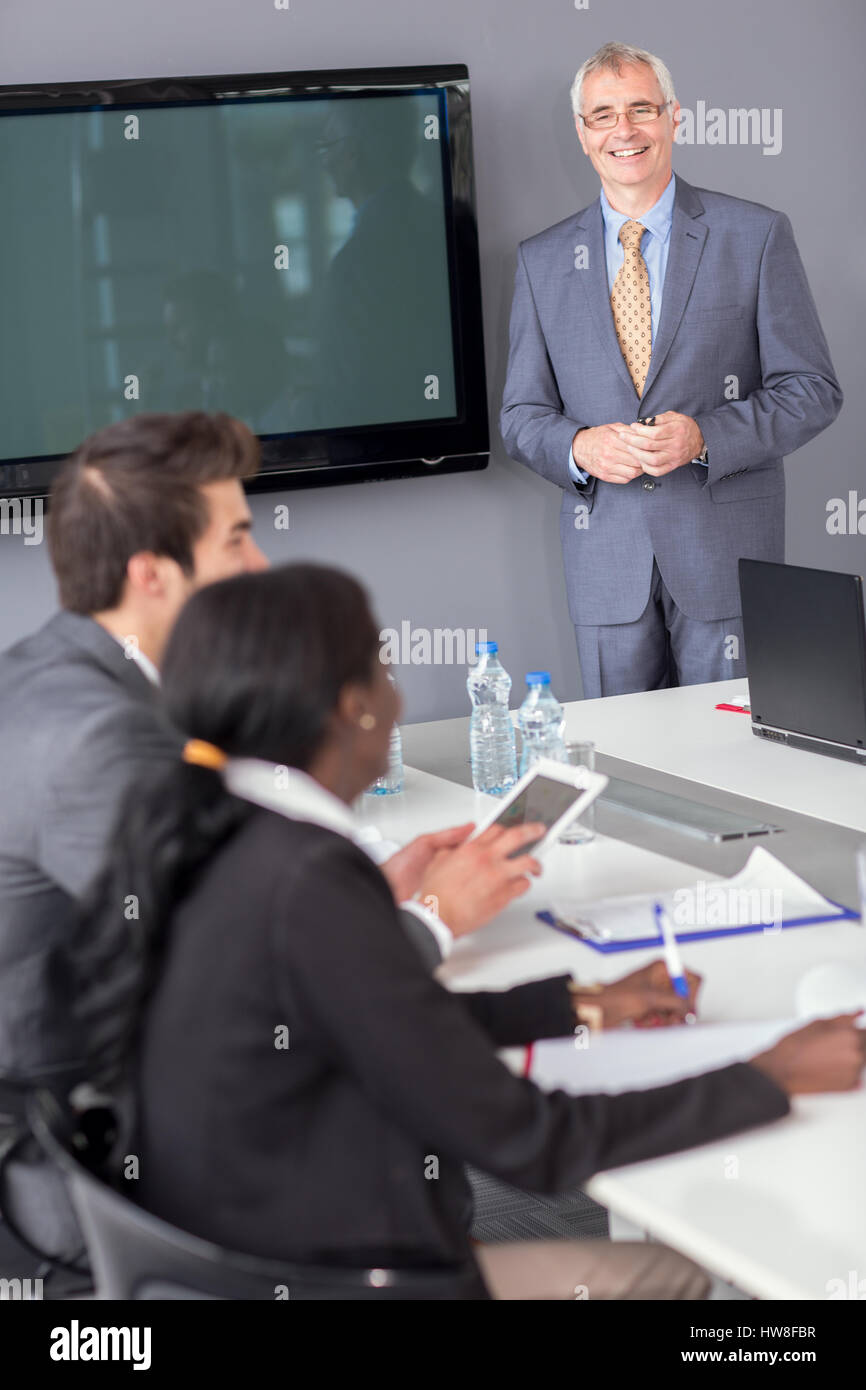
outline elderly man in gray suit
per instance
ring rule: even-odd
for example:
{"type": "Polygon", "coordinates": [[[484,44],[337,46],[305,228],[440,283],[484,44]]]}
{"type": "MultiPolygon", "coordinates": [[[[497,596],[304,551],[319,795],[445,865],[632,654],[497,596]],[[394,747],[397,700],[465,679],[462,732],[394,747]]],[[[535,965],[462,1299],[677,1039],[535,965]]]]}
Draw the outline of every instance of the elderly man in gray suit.
{"type": "Polygon", "coordinates": [[[671,173],[672,148],[680,111],[670,74],[660,59],[641,49],[609,42],[579,68],[571,93],[578,137],[602,182],[600,198],[575,215],[523,242],[519,248],[501,429],[508,453],[563,490],[560,524],[570,614],[575,627],[585,698],[718,680],[744,674],[737,558],[784,559],[784,457],[832,423],[843,398],[787,216],[758,204],[693,187],[671,173]]]}

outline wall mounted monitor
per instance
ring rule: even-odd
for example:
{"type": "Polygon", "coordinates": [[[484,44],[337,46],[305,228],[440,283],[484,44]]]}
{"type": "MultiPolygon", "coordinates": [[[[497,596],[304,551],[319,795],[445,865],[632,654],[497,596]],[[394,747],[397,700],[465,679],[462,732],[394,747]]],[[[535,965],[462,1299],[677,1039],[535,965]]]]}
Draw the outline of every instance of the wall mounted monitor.
{"type": "Polygon", "coordinates": [[[245,420],[262,440],[263,471],[254,488],[293,487],[469,470],[487,465],[488,429],[467,68],[448,66],[95,81],[0,88],[0,494],[10,497],[47,493],[60,461],[89,433],[135,412],[223,409],[245,420]]]}

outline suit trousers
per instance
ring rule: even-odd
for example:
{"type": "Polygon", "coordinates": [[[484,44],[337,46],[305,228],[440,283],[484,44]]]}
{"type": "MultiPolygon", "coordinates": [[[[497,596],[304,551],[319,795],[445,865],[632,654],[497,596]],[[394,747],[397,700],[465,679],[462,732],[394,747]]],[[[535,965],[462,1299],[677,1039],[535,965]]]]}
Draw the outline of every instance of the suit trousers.
{"type": "Polygon", "coordinates": [[[693,1262],[664,1245],[647,1242],[592,1240],[529,1241],[482,1244],[474,1248],[483,1276],[494,1300],[693,1300],[706,1298],[712,1285],[707,1275],[693,1262]]]}
{"type": "Polygon", "coordinates": [[[635,622],[604,625],[577,624],[575,630],[585,699],[738,678],[746,674],[742,620],[740,613],[718,621],[703,621],[689,617],[675,604],[654,559],[649,599],[641,616],[635,622]]]}

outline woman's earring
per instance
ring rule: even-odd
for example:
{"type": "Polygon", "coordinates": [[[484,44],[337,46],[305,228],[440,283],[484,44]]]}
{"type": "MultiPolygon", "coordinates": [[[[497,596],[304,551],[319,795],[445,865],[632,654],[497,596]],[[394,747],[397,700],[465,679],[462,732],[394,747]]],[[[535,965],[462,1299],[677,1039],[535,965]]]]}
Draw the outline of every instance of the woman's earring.
{"type": "Polygon", "coordinates": [[[376,727],[377,721],[374,715],[370,713],[364,713],[359,720],[359,726],[366,731],[370,731],[376,727]]]}

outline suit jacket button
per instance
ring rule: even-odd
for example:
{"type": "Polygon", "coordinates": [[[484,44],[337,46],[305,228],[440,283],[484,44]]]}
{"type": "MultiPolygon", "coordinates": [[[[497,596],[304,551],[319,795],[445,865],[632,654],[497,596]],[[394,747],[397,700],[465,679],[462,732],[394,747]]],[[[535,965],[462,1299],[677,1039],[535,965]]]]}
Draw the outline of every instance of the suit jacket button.
{"type": "Polygon", "coordinates": [[[644,480],[642,485],[645,490],[653,490],[655,487],[655,481],[650,479],[644,480]]]}

